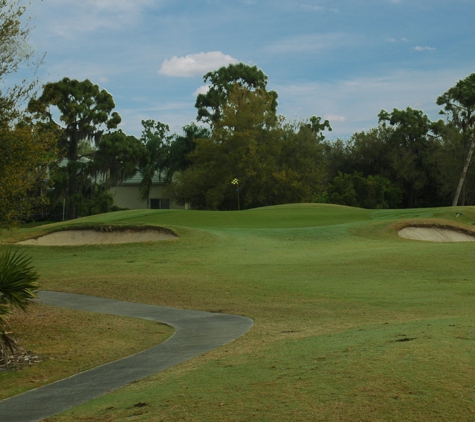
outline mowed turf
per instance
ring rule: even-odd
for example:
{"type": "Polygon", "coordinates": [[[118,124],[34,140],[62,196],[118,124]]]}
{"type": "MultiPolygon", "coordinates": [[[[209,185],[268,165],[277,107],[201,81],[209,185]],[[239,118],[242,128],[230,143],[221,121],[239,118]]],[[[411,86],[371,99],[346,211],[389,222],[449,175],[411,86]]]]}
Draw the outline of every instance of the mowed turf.
{"type": "Polygon", "coordinates": [[[405,222],[471,225],[475,219],[475,207],[408,210],[367,210],[327,205],[305,204],[273,207],[237,212],[175,211],[128,211],[90,217],[68,223],[24,229],[3,236],[4,240],[18,239],[77,224],[154,225],[171,228],[179,234],[179,241],[104,246],[58,247],[15,247],[32,255],[45,289],[82,293],[138,302],[245,315],[254,319],[255,325],[246,335],[228,345],[50,419],[56,421],[86,420],[91,421],[139,420],[148,421],[264,421],[287,420],[356,421],[475,420],[475,317],[474,243],[434,243],[405,240],[398,237],[396,228],[405,222]]]}

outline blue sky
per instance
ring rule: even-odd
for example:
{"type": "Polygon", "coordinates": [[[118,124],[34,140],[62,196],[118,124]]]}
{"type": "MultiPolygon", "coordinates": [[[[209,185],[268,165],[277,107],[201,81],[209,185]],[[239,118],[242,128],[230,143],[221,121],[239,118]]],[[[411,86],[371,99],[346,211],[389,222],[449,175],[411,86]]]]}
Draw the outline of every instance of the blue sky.
{"type": "Polygon", "coordinates": [[[268,76],[268,87],[279,93],[278,112],[290,119],[303,119],[316,115],[329,119],[333,128],[328,138],[348,138],[353,132],[377,126],[377,115],[381,109],[405,108],[409,106],[423,110],[433,119],[439,118],[436,98],[461,79],[475,71],[475,0],[344,0],[294,1],[274,0],[34,0],[31,11],[36,17],[30,43],[40,52],[46,52],[46,58],[37,75],[42,83],[54,82],[66,77],[82,80],[87,78],[112,93],[123,122],[120,127],[128,134],[140,135],[142,119],[154,119],[169,124],[173,132],[181,132],[181,127],[196,119],[196,110],[194,106],[196,94],[204,89],[202,74],[233,62],[242,62],[260,67],[268,76]]]}

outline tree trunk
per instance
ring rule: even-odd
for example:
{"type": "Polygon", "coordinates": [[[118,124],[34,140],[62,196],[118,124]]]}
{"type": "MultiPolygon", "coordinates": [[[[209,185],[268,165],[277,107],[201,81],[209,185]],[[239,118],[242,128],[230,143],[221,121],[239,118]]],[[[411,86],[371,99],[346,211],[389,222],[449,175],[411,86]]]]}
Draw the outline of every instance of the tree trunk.
{"type": "Polygon", "coordinates": [[[453,206],[457,206],[461,190],[463,185],[465,181],[466,175],[475,147],[475,132],[472,140],[469,152],[467,156],[466,160],[457,189],[452,205],[453,206]]]}
{"type": "Polygon", "coordinates": [[[67,220],[71,220],[76,218],[76,205],[72,197],[76,190],[76,176],[75,172],[69,171],[69,177],[67,195],[69,200],[68,201],[67,207],[66,218],[67,220]]]}

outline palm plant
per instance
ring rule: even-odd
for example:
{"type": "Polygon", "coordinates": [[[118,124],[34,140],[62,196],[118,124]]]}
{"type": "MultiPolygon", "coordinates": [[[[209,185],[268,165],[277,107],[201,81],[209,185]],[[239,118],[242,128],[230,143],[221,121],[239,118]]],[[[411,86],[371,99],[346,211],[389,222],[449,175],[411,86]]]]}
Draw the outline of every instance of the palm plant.
{"type": "Polygon", "coordinates": [[[18,344],[10,335],[7,317],[15,307],[20,309],[26,312],[27,307],[35,297],[39,286],[38,280],[39,275],[31,264],[31,258],[22,253],[14,252],[9,250],[0,255],[0,362],[7,362],[7,356],[8,352],[13,353],[19,348],[18,344]]]}

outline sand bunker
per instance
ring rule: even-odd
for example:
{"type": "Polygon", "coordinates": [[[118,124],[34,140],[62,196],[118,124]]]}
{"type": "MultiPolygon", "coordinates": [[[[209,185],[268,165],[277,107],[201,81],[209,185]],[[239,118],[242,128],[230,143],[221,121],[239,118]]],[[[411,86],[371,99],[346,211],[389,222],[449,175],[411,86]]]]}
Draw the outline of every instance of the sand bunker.
{"type": "Polygon", "coordinates": [[[407,239],[434,242],[475,242],[475,233],[472,235],[466,232],[460,231],[454,229],[433,227],[407,227],[402,229],[398,232],[399,236],[407,239]]]}
{"type": "Polygon", "coordinates": [[[179,237],[165,231],[153,230],[132,230],[110,231],[106,232],[93,230],[69,230],[67,231],[60,231],[45,235],[41,237],[18,242],[18,244],[28,245],[49,246],[64,246],[79,245],[102,244],[134,243],[141,242],[150,242],[168,240],[175,240],[179,237]]]}

